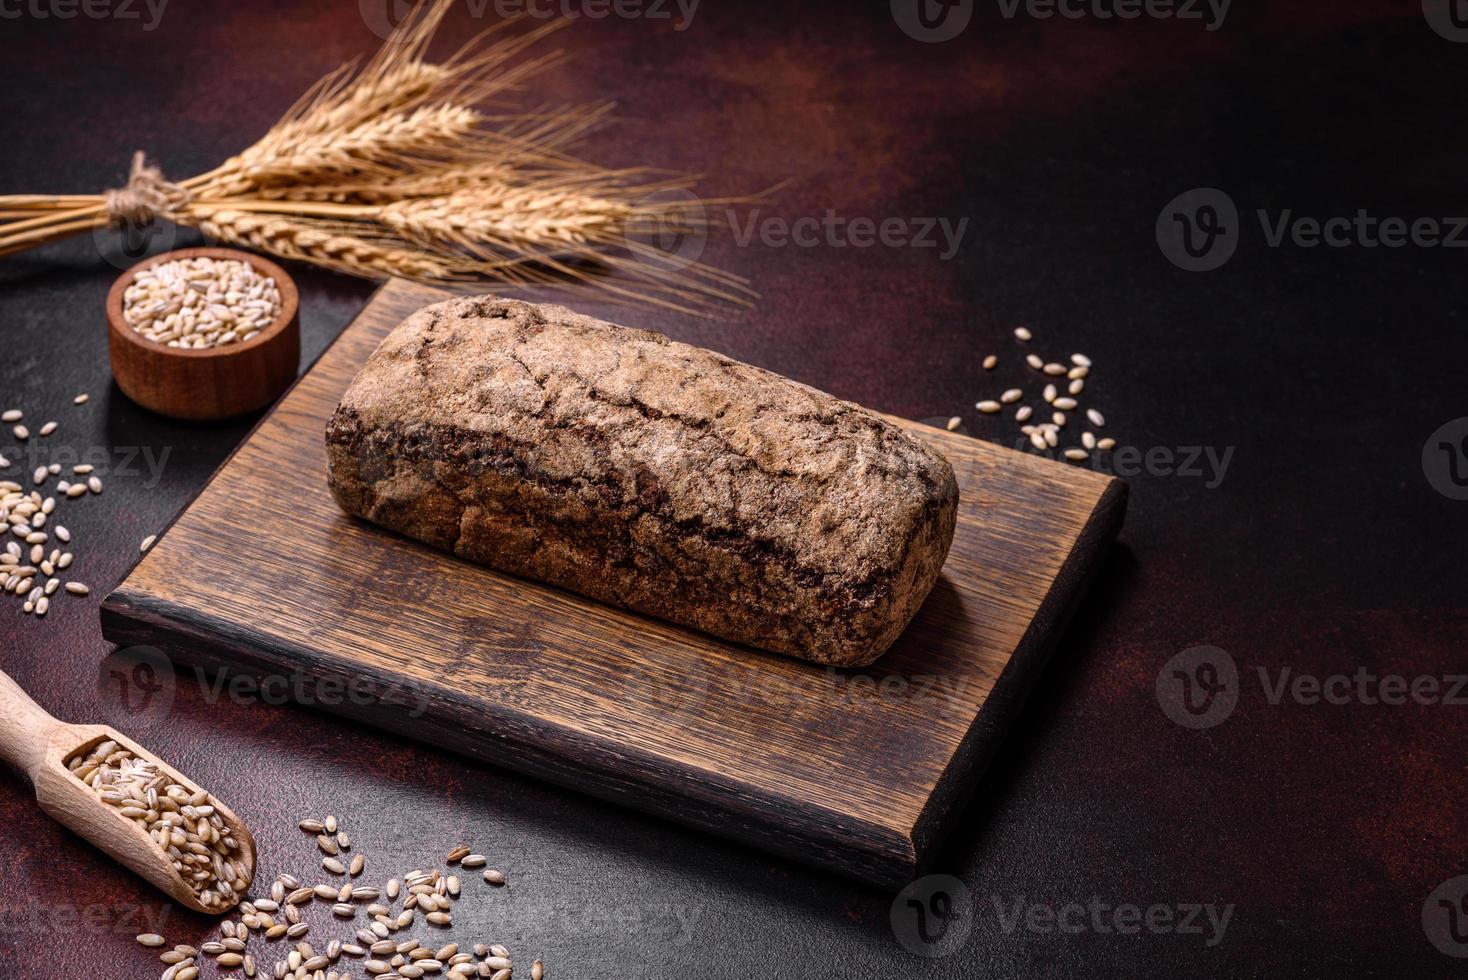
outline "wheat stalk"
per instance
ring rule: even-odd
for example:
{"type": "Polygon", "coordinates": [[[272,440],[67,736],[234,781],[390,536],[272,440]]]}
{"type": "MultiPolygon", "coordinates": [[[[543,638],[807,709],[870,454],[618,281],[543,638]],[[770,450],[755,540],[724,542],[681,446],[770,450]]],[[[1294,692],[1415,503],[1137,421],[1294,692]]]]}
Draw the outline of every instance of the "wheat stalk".
{"type": "Polygon", "coordinates": [[[200,229],[208,238],[360,276],[439,281],[486,279],[512,285],[568,284],[697,312],[709,302],[744,302],[751,294],[743,280],[703,265],[676,261],[649,243],[652,236],[673,231],[702,234],[708,226],[697,199],[669,199],[664,192],[687,189],[690,181],[644,169],[607,170],[582,161],[568,151],[578,138],[608,119],[606,103],[498,116],[484,113],[482,104],[514,90],[558,59],[558,53],[529,54],[532,45],[563,25],[555,21],[518,34],[497,24],[441,62],[427,61],[428,45],[452,0],[426,0],[367,64],[342,66],[320,80],[258,141],[209,172],[175,184],[137,155],[127,187],[101,195],[0,195],[0,256],[111,222],[165,220],[200,229]]]}

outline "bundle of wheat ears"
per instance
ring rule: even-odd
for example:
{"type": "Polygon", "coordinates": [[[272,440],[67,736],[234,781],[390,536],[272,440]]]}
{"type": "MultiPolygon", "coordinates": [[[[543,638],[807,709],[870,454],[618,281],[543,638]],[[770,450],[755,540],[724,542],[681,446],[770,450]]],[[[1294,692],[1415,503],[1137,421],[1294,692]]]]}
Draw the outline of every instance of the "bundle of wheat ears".
{"type": "Polygon", "coordinates": [[[528,31],[490,29],[442,62],[427,61],[427,47],[452,0],[426,0],[366,65],[347,64],[318,81],[260,141],[206,174],[174,183],[138,151],[126,186],[97,195],[0,195],[0,257],[104,225],[145,225],[158,219],[197,228],[209,239],[372,278],[401,277],[422,281],[487,280],[509,285],[590,284],[623,298],[687,309],[750,295],[742,280],[657,247],[670,236],[699,236],[706,228],[703,204],[687,190],[692,181],[646,169],[609,170],[581,161],[568,153],[570,143],[603,120],[609,106],[593,105],[530,114],[486,116],[478,107],[517,89],[560,57],[526,50],[565,22],[553,21],[528,31]]]}

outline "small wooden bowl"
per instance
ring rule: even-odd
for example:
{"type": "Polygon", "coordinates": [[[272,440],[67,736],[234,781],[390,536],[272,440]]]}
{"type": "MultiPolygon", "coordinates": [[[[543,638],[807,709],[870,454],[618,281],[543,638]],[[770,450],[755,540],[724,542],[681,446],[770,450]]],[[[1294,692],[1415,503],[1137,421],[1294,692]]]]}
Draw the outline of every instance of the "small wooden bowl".
{"type": "Polygon", "coordinates": [[[184,420],[219,420],[243,415],[271,404],[296,379],[300,354],[299,297],[295,284],[281,267],[252,253],[225,248],[202,247],[165,252],[131,268],[112,285],[106,302],[112,372],[119,387],[133,401],[160,414],[184,420]],[[123,315],[123,295],[140,271],[160,263],[198,257],[244,261],[276,282],[282,305],[277,318],[250,341],[203,349],[172,348],[144,337],[128,325],[123,315]]]}

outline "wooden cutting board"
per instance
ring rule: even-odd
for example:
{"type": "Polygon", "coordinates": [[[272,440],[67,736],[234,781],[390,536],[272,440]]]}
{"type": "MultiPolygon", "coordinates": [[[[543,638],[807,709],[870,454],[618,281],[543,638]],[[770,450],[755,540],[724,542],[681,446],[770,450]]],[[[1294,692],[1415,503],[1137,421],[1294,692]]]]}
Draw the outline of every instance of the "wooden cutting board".
{"type": "Polygon", "coordinates": [[[898,887],[923,869],[1123,516],[1126,494],[1120,480],[907,421],[895,420],[945,454],[957,472],[961,495],[956,535],[942,578],[908,630],[878,664],[857,672],[830,669],[764,653],[467,563],[341,514],[326,489],[323,429],[342,392],[380,340],[410,312],[449,293],[396,281],[382,288],[350,327],[260,424],[102,606],[103,634],[115,644],[158,646],[178,662],[231,672],[304,678],[313,700],[368,723],[884,885],[898,887]]]}

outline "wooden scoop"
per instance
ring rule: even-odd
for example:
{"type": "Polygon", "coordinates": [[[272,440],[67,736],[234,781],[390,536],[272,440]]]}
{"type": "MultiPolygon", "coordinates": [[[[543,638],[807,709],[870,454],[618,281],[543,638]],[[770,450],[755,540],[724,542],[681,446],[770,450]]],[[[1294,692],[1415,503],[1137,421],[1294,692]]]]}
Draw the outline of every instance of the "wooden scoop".
{"type": "MultiPolygon", "coordinates": [[[[114,729],[98,725],[74,725],[61,722],[40,708],[9,676],[0,671],[0,756],[22,769],[31,780],[41,809],[184,905],[194,910],[211,914],[223,914],[245,897],[241,893],[207,907],[174,866],[168,854],[151,838],[142,824],[124,815],[68,769],[67,761],[109,740],[154,764],[158,771],[192,792],[200,790],[193,782],[114,729]]],[[[240,846],[236,863],[243,863],[246,879],[253,879],[256,859],[255,843],[246,826],[228,809],[211,797],[210,802],[240,846]]]]}

